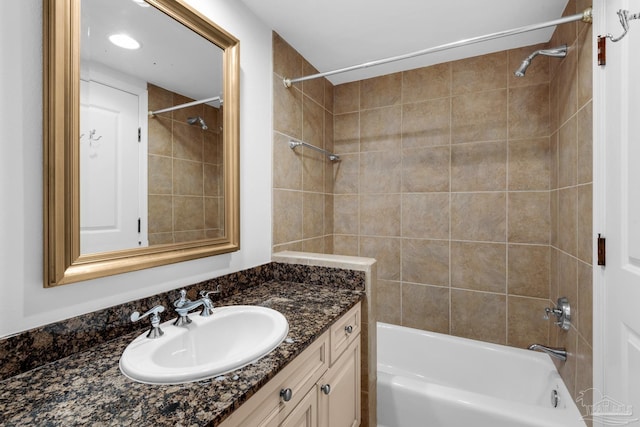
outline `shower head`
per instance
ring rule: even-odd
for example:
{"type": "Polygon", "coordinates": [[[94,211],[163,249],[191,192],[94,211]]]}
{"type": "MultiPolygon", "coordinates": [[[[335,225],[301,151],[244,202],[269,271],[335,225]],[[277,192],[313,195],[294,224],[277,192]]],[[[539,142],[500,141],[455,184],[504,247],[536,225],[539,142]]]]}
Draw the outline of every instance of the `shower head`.
{"type": "Polygon", "coordinates": [[[193,125],[200,125],[200,126],[202,130],[206,130],[209,128],[208,127],[205,122],[200,116],[195,116],[197,117],[189,117],[187,120],[188,124],[193,125]]]}
{"type": "Polygon", "coordinates": [[[567,55],[567,45],[561,45],[561,46],[554,48],[538,50],[534,52],[526,58],[523,61],[518,69],[513,73],[518,77],[524,77],[525,73],[527,69],[530,65],[532,60],[538,55],[562,58],[567,55]]]}

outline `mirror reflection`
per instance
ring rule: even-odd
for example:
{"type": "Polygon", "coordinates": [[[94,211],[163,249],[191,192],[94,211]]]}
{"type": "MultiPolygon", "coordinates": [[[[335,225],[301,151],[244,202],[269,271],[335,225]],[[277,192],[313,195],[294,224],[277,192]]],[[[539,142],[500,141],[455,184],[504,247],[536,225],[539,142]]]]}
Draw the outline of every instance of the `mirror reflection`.
{"type": "Polygon", "coordinates": [[[81,0],[80,137],[80,253],[89,254],[157,245],[187,242],[224,236],[223,124],[223,49],[141,0],[81,0]]]}

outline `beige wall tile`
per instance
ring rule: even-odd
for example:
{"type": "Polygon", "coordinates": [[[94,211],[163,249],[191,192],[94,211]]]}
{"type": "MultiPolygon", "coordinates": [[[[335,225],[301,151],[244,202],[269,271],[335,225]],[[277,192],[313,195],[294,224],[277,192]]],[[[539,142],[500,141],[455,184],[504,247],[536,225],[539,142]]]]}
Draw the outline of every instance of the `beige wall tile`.
{"type": "Polygon", "coordinates": [[[302,101],[302,139],[307,142],[320,148],[324,148],[324,110],[322,106],[307,96],[303,96],[302,101]]]}
{"type": "Polygon", "coordinates": [[[486,243],[463,242],[451,241],[451,287],[501,293],[506,293],[506,244],[486,243]]]}
{"type": "Polygon", "coordinates": [[[574,256],[577,256],[577,187],[569,187],[558,191],[558,247],[562,250],[574,256]]]}
{"type": "MultiPolygon", "coordinates": [[[[575,22],[571,23],[565,24],[558,26],[552,37],[550,44],[554,45],[565,44],[569,45],[573,44],[577,36],[577,26],[575,22]]],[[[568,16],[577,13],[576,4],[577,4],[575,0],[569,0],[566,6],[562,16],[568,16]]]]}
{"type": "MultiPolygon", "coordinates": [[[[558,297],[566,297],[569,301],[572,311],[572,318],[575,318],[576,322],[579,317],[578,290],[577,277],[577,269],[578,261],[574,258],[562,252],[558,252],[557,256],[558,280],[558,297]]],[[[555,304],[557,299],[552,299],[553,303],[555,304]]]]}
{"type": "Polygon", "coordinates": [[[550,217],[549,208],[550,204],[548,191],[542,192],[510,192],[508,198],[508,241],[514,243],[549,244],[550,217]]]}
{"type": "Polygon", "coordinates": [[[402,159],[400,151],[381,151],[377,152],[363,152],[360,156],[360,194],[377,193],[399,193],[401,185],[402,159]]]}
{"type": "Polygon", "coordinates": [[[593,270],[592,265],[578,262],[578,295],[577,306],[578,310],[577,321],[578,331],[588,345],[593,346],[593,297],[592,293],[593,281],[593,270]]]}
{"type": "Polygon", "coordinates": [[[302,241],[302,251],[306,252],[319,253],[324,253],[324,237],[316,237],[318,238],[306,239],[302,241]]]}
{"type": "Polygon", "coordinates": [[[558,207],[558,200],[559,190],[554,190],[549,192],[550,198],[550,245],[558,247],[558,225],[559,221],[558,214],[559,214],[558,207]]]}
{"type": "Polygon", "coordinates": [[[570,328],[568,331],[558,330],[557,346],[565,348],[568,354],[567,361],[565,362],[556,362],[556,365],[560,374],[572,396],[574,396],[576,386],[577,366],[578,355],[577,348],[577,344],[578,334],[574,328],[570,328]]]}
{"type": "Polygon", "coordinates": [[[357,194],[359,190],[359,172],[360,154],[348,154],[344,155],[341,155],[341,161],[333,163],[333,182],[334,194],[357,194]]]}
{"type": "Polygon", "coordinates": [[[449,286],[449,241],[416,239],[402,239],[402,257],[401,262],[403,282],[409,282],[441,286],[449,286]]]}
{"type": "Polygon", "coordinates": [[[361,111],[360,116],[360,148],[361,152],[370,151],[379,151],[384,150],[389,151],[401,149],[401,106],[393,106],[361,111]]]}
{"type": "Polygon", "coordinates": [[[451,105],[450,98],[440,98],[417,103],[405,104],[402,107],[402,144],[403,148],[412,148],[430,146],[449,145],[451,138],[451,105]]]}
{"type": "Polygon", "coordinates": [[[173,174],[172,167],[173,163],[171,157],[166,157],[154,155],[149,155],[148,160],[148,194],[172,194],[173,187],[172,186],[172,178],[173,174]]]}
{"type": "Polygon", "coordinates": [[[508,320],[507,343],[508,345],[520,348],[525,348],[532,344],[536,343],[544,345],[548,345],[549,334],[548,321],[543,319],[544,310],[548,305],[548,300],[544,299],[528,298],[509,295],[508,300],[508,320]]]}
{"type": "Polygon", "coordinates": [[[550,138],[550,189],[558,189],[558,174],[559,176],[558,167],[559,150],[558,135],[559,132],[554,132],[550,138]]]}
{"type": "Polygon", "coordinates": [[[452,122],[451,127],[452,143],[474,142],[494,140],[504,140],[507,136],[507,93],[505,89],[473,93],[452,97],[452,122]]]}
{"type": "Polygon", "coordinates": [[[149,245],[167,244],[174,243],[174,237],[173,233],[151,233],[148,235],[149,245]]]}
{"type": "Polygon", "coordinates": [[[335,115],[358,111],[360,108],[360,81],[338,85],[334,87],[334,107],[333,111],[335,115]]]}
{"type": "Polygon", "coordinates": [[[457,336],[502,344],[506,344],[506,296],[497,294],[464,290],[451,289],[451,334],[457,336]]]}
{"type": "Polygon", "coordinates": [[[401,197],[399,194],[382,194],[378,195],[360,195],[360,235],[369,236],[400,236],[400,219],[401,197]]]}
{"type": "Polygon", "coordinates": [[[399,325],[401,324],[401,286],[400,282],[396,282],[379,279],[377,281],[377,298],[376,302],[377,320],[382,322],[399,325]]]}
{"type": "Polygon", "coordinates": [[[399,104],[401,102],[402,84],[402,73],[395,73],[381,76],[360,81],[361,91],[360,107],[362,110],[399,104]]]}
{"type": "Polygon", "coordinates": [[[334,250],[333,248],[333,253],[337,255],[358,256],[359,254],[359,237],[356,235],[341,235],[335,234],[333,240],[334,250]]]}
{"type": "Polygon", "coordinates": [[[579,184],[589,183],[593,181],[592,175],[593,165],[593,116],[592,103],[590,102],[578,112],[577,119],[577,142],[578,146],[577,171],[577,179],[579,184]]]}
{"type": "Polygon", "coordinates": [[[403,78],[402,95],[404,103],[410,103],[424,101],[430,99],[446,97],[450,96],[451,92],[451,63],[445,63],[427,67],[420,68],[403,72],[403,78]]]}
{"type": "Polygon", "coordinates": [[[297,190],[302,190],[302,160],[297,147],[295,151],[288,146],[290,138],[278,132],[274,132],[273,137],[273,188],[297,190]]]}
{"type": "Polygon", "coordinates": [[[444,287],[438,287],[407,283],[402,283],[402,325],[413,328],[417,328],[430,331],[449,334],[449,289],[444,287]]]}
{"type": "Polygon", "coordinates": [[[297,139],[302,139],[302,93],[295,85],[290,88],[286,88],[278,77],[274,75],[273,82],[273,122],[274,130],[297,139]]]}
{"type": "Polygon", "coordinates": [[[592,251],[594,238],[592,228],[592,184],[577,187],[577,201],[578,205],[577,210],[577,257],[590,265],[593,261],[593,255],[592,251]]]}
{"type": "Polygon", "coordinates": [[[503,88],[507,88],[507,64],[508,60],[506,51],[473,57],[452,62],[452,93],[455,95],[472,92],[476,92],[503,88]]]}
{"type": "Polygon", "coordinates": [[[402,195],[402,236],[414,238],[449,239],[449,194],[445,193],[412,193],[402,195]]]}
{"type": "Polygon", "coordinates": [[[148,198],[148,230],[150,234],[154,233],[173,232],[173,207],[172,196],[160,196],[150,195],[148,198]]]}
{"type": "Polygon", "coordinates": [[[550,176],[550,147],[549,138],[543,136],[543,138],[509,141],[508,148],[508,190],[549,190],[550,176]]]}
{"type": "Polygon", "coordinates": [[[337,115],[334,116],[334,149],[336,153],[340,154],[360,152],[360,114],[357,112],[337,115]]]}
{"type": "Polygon", "coordinates": [[[463,144],[458,144],[451,147],[451,191],[457,192],[468,191],[502,191],[506,189],[507,164],[507,146],[506,141],[463,144]]]}
{"type": "Polygon", "coordinates": [[[220,198],[211,197],[207,197],[204,199],[205,205],[205,229],[221,229],[224,225],[221,221],[220,209],[223,202],[220,198]]]}
{"type": "Polygon", "coordinates": [[[332,114],[334,113],[335,91],[334,87],[328,79],[324,78],[324,100],[325,98],[324,106],[327,111],[332,114]]]}
{"type": "MultiPolygon", "coordinates": [[[[334,231],[334,197],[336,197],[332,194],[324,194],[324,236],[331,235],[334,231]]],[[[353,229],[357,231],[357,227],[353,229]]],[[[330,251],[326,253],[331,253],[330,251]]]]}
{"type": "Polygon", "coordinates": [[[550,128],[549,85],[546,83],[540,85],[512,88],[509,91],[509,138],[515,139],[522,138],[544,137],[550,135],[550,128]]]}
{"type": "Polygon", "coordinates": [[[334,195],[334,202],[333,211],[334,227],[333,232],[337,234],[357,234],[359,229],[359,195],[334,195]]]}
{"type": "Polygon", "coordinates": [[[273,215],[276,220],[273,225],[273,234],[274,244],[280,244],[302,239],[303,219],[303,192],[273,189],[273,215]]]}
{"type": "Polygon", "coordinates": [[[204,192],[203,187],[203,164],[200,162],[189,161],[177,159],[173,159],[173,190],[175,195],[196,195],[203,196],[204,192]]]}
{"type": "Polygon", "coordinates": [[[542,298],[547,300],[551,298],[549,292],[550,256],[550,250],[549,246],[518,245],[509,245],[508,249],[509,253],[508,260],[508,293],[515,295],[542,298]]]}
{"type": "MultiPolygon", "coordinates": [[[[204,200],[202,197],[182,196],[174,196],[174,220],[173,227],[174,231],[187,231],[200,230],[204,229],[204,200]]],[[[179,240],[176,235],[176,241],[179,240]]]]}
{"type": "MultiPolygon", "coordinates": [[[[188,118],[191,117],[198,116],[202,117],[204,114],[204,108],[202,104],[192,106],[178,109],[173,111],[173,119],[178,122],[186,123],[188,118]]],[[[189,97],[174,93],[173,99],[174,105],[179,105],[187,103],[194,101],[194,99],[189,97]]],[[[193,126],[199,129],[199,127],[193,126]]]]}
{"type": "Polygon", "coordinates": [[[586,342],[582,336],[578,336],[576,354],[576,385],[575,392],[573,395],[575,400],[583,391],[583,403],[578,405],[577,405],[583,415],[587,415],[584,411],[589,405],[593,403],[593,391],[588,389],[593,388],[593,348],[586,342]]]}
{"type": "Polygon", "coordinates": [[[562,61],[556,77],[558,80],[557,94],[558,98],[558,119],[560,124],[562,124],[576,113],[578,100],[577,89],[577,56],[575,53],[575,46],[570,46],[569,53],[562,61]]]}
{"type": "Polygon", "coordinates": [[[322,236],[324,233],[324,194],[320,193],[305,192],[303,195],[303,207],[302,211],[303,231],[303,239],[316,238],[322,236]]]}
{"type": "Polygon", "coordinates": [[[576,185],[577,181],[577,157],[578,153],[577,132],[577,117],[573,117],[560,128],[558,135],[558,186],[561,188],[576,185]]]}
{"type": "Polygon", "coordinates": [[[580,108],[590,101],[592,98],[593,88],[593,66],[592,45],[593,41],[592,26],[588,25],[582,30],[578,38],[577,47],[578,62],[577,67],[577,93],[578,108],[580,108]]]}
{"type": "Polygon", "coordinates": [[[148,122],[148,150],[149,154],[154,154],[164,156],[172,156],[172,128],[173,122],[171,119],[163,117],[159,115],[149,119],[148,122]]]}
{"type": "Polygon", "coordinates": [[[366,257],[371,257],[377,259],[377,270],[378,278],[386,280],[400,280],[400,239],[396,238],[366,237],[361,237],[359,255],[366,257]]]}
{"type": "Polygon", "coordinates": [[[180,231],[174,231],[174,239],[176,243],[184,242],[188,242],[196,240],[200,240],[205,238],[205,234],[203,228],[198,230],[180,231]]]}
{"type": "Polygon", "coordinates": [[[195,161],[203,161],[203,131],[198,127],[179,122],[174,122],[173,127],[173,156],[177,158],[195,161]]]}
{"type": "MultiPolygon", "coordinates": [[[[274,73],[278,75],[281,79],[285,77],[290,78],[300,77],[303,73],[302,65],[303,59],[301,55],[294,49],[280,36],[277,33],[273,32],[272,40],[273,60],[273,65],[274,73]]],[[[283,86],[281,81],[279,85],[283,86]]]]}
{"type": "MultiPolygon", "coordinates": [[[[147,83],[148,93],[148,107],[150,111],[153,111],[166,108],[175,105],[173,99],[174,93],[161,87],[154,85],[150,83],[147,83]]],[[[169,112],[161,113],[155,116],[170,119],[173,117],[172,111],[169,112]]]]}
{"type": "MultiPolygon", "coordinates": [[[[324,98],[325,94],[325,79],[321,78],[316,79],[308,80],[301,82],[303,94],[311,99],[317,103],[320,107],[324,108],[325,102],[324,98]]],[[[307,61],[303,59],[303,71],[302,75],[309,75],[316,74],[320,72],[307,61]]]]}
{"type": "Polygon", "coordinates": [[[301,155],[303,176],[302,182],[304,191],[317,192],[324,192],[324,175],[326,162],[328,161],[326,157],[317,151],[305,147],[302,150],[302,157],[301,155]]]}
{"type": "Polygon", "coordinates": [[[223,152],[222,141],[223,135],[214,132],[206,131],[204,133],[204,145],[203,150],[204,162],[212,164],[223,164],[223,152]]]}
{"type": "Polygon", "coordinates": [[[456,240],[466,240],[481,241],[504,242],[506,238],[506,194],[502,191],[492,193],[451,193],[451,239],[456,240]]]}
{"type": "Polygon", "coordinates": [[[223,165],[206,164],[206,162],[203,166],[204,174],[204,196],[223,196],[223,165]]]}
{"type": "Polygon", "coordinates": [[[448,192],[450,188],[450,164],[451,148],[448,146],[440,147],[414,148],[402,150],[402,191],[407,192],[448,192]]]}

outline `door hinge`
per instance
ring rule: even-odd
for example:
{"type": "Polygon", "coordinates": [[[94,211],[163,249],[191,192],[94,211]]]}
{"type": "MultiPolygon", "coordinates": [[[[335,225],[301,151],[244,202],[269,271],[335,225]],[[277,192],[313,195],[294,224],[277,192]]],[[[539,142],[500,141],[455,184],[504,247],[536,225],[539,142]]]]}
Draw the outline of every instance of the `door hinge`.
{"type": "Polygon", "coordinates": [[[600,67],[606,65],[606,42],[607,36],[598,36],[597,39],[597,63],[600,67]]]}
{"type": "Polygon", "coordinates": [[[141,233],[141,218],[138,218],[137,226],[138,230],[138,233],[141,233]]]}
{"type": "Polygon", "coordinates": [[[604,266],[606,265],[606,239],[599,234],[598,233],[597,244],[597,265],[604,266]]]}
{"type": "Polygon", "coordinates": [[[138,142],[141,142],[141,129],[139,126],[138,131],[138,142]]]}

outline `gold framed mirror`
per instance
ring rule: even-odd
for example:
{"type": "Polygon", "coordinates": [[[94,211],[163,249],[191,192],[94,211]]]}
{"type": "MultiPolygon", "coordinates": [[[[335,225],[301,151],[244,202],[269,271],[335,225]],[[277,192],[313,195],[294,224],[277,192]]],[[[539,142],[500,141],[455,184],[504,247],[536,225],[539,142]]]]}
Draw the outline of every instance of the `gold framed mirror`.
{"type": "MultiPolygon", "coordinates": [[[[86,70],[87,56],[81,41],[89,32],[82,21],[88,3],[99,0],[43,0],[43,42],[44,246],[44,287],[50,287],[235,251],[239,248],[239,40],[180,0],[122,0],[138,7],[152,10],[172,22],[153,28],[159,39],[157,46],[164,47],[168,36],[174,38],[167,28],[177,24],[200,41],[187,41],[181,50],[194,51],[200,56],[209,57],[194,45],[211,44],[212,52],[219,50],[220,89],[201,82],[219,96],[208,97],[205,92],[185,93],[191,89],[166,88],[172,83],[156,82],[146,75],[135,76],[135,80],[145,82],[144,95],[135,105],[138,123],[137,138],[147,142],[138,163],[144,165],[136,172],[146,184],[134,186],[142,188],[138,195],[139,203],[119,200],[111,205],[96,207],[89,200],[109,199],[107,191],[88,183],[96,177],[109,175],[103,169],[85,164],[86,159],[107,158],[112,142],[109,131],[103,134],[92,125],[86,127],[86,88],[87,74],[99,75],[112,68],[101,66],[86,70]],[[173,184],[168,187],[185,187],[175,177],[179,168],[199,170],[199,190],[204,196],[196,200],[192,189],[186,192],[199,208],[185,216],[199,219],[206,224],[203,229],[183,231],[186,227],[170,233],[155,224],[163,222],[174,227],[180,223],[177,206],[168,207],[171,219],[158,217],[160,211],[150,209],[159,199],[187,199],[170,191],[165,194],[158,190],[160,179],[151,170],[153,150],[150,140],[153,128],[163,121],[184,131],[180,138],[193,146],[193,139],[202,138],[202,157],[215,153],[216,162],[204,160],[202,167],[180,153],[175,134],[169,135],[173,153],[160,160],[171,163],[173,184]],[[119,207],[136,205],[145,206],[137,220],[135,243],[115,246],[88,244],[83,233],[93,227],[87,225],[87,205],[99,214],[108,213],[116,228],[120,226],[119,207]],[[152,93],[173,93],[169,108],[155,109],[152,93]],[[212,141],[220,145],[214,149],[205,144],[212,141]],[[206,188],[215,181],[215,191],[206,188]]],[[[154,57],[151,68],[158,68],[163,61],[176,68],[165,74],[180,75],[183,82],[191,80],[192,64],[181,57],[157,61],[154,57]]],[[[111,183],[106,187],[131,188],[130,182],[121,178],[118,185],[111,183]]],[[[95,235],[105,234],[99,226],[93,228],[95,235]]],[[[107,8],[119,10],[110,0],[107,8]]],[[[116,69],[109,78],[123,73],[116,69]]],[[[143,41],[141,46],[150,47],[151,43],[143,41]]],[[[131,61],[118,59],[123,65],[131,61]]],[[[112,128],[120,129],[120,121],[112,128]]]]}

